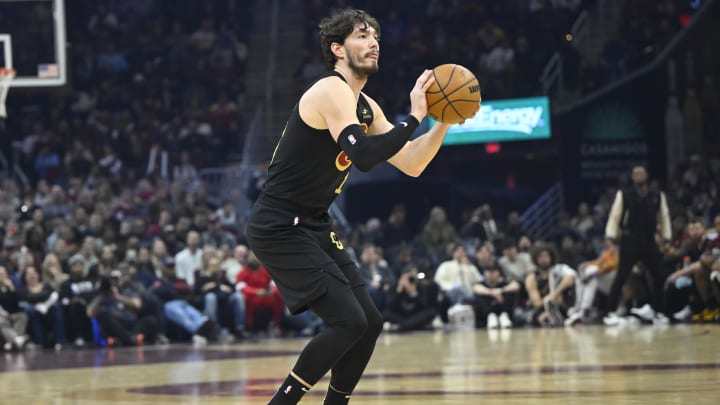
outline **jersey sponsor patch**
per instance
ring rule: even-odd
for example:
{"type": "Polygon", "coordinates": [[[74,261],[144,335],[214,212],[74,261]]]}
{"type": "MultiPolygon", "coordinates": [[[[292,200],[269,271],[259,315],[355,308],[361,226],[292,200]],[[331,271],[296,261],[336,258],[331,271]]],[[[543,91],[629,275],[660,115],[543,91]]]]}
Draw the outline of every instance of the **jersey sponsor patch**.
{"type": "Polygon", "coordinates": [[[336,167],[341,172],[345,171],[350,167],[352,163],[348,157],[345,151],[341,151],[337,156],[335,161],[336,167]]]}

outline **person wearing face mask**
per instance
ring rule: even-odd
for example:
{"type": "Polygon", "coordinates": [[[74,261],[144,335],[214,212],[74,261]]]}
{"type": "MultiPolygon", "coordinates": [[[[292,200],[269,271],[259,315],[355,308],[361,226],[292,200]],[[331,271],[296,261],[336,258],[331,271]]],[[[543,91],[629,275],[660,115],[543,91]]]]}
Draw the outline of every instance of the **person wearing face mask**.
{"type": "Polygon", "coordinates": [[[664,247],[669,247],[672,234],[668,207],[664,192],[650,189],[648,185],[648,174],[645,166],[639,165],[632,168],[632,187],[618,191],[610,213],[606,227],[606,238],[614,241],[619,239],[619,261],[618,270],[611,287],[607,304],[608,315],[603,320],[606,325],[618,325],[624,321],[617,310],[623,286],[633,268],[638,262],[642,262],[650,273],[653,281],[652,303],[630,310],[633,314],[645,320],[660,324],[668,324],[668,319],[665,314],[664,291],[665,274],[663,272],[661,260],[662,256],[656,238],[659,224],[664,247]]]}
{"type": "Polygon", "coordinates": [[[278,289],[275,285],[265,267],[261,265],[258,259],[252,251],[250,251],[244,268],[237,274],[236,281],[236,290],[242,293],[245,299],[246,321],[247,330],[252,330],[256,316],[259,312],[265,309],[269,309],[272,314],[272,319],[276,327],[280,326],[282,320],[284,309],[284,303],[279,293],[278,289]]]}

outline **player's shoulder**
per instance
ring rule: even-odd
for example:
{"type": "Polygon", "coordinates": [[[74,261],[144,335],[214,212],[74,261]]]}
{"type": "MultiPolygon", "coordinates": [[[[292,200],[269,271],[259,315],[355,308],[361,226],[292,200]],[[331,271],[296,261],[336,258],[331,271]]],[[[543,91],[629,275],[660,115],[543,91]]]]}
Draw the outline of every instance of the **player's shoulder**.
{"type": "Polygon", "coordinates": [[[352,94],[352,90],[348,84],[339,77],[334,75],[328,75],[330,76],[323,77],[319,79],[306,90],[305,95],[308,95],[312,97],[318,96],[323,98],[330,97],[334,95],[339,95],[352,94]]]}
{"type": "Polygon", "coordinates": [[[372,107],[379,107],[379,104],[370,96],[366,93],[365,92],[361,92],[361,94],[367,101],[372,107]]]}

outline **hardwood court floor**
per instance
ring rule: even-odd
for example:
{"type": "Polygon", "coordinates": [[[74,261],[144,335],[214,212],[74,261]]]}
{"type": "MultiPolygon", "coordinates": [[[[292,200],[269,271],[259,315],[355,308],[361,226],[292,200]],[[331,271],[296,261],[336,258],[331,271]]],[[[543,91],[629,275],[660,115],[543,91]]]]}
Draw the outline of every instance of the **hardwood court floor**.
{"type": "MultiPolygon", "coordinates": [[[[578,404],[720,404],[720,327],[695,325],[660,329],[649,326],[621,329],[588,326],[574,329],[521,329],[490,333],[484,330],[461,332],[380,336],[374,357],[352,399],[351,404],[578,404]]],[[[0,404],[153,404],[265,404],[286,374],[305,340],[289,339],[227,345],[213,345],[200,349],[182,345],[143,348],[66,350],[0,354],[0,404]]],[[[302,404],[321,404],[328,380],[323,380],[303,400],[302,404]]]]}

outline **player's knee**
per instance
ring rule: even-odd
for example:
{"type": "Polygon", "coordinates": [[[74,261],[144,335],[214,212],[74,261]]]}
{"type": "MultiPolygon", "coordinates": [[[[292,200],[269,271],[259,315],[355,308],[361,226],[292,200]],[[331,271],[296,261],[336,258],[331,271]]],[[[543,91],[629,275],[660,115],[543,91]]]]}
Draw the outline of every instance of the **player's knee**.
{"type": "Polygon", "coordinates": [[[368,320],[364,313],[360,312],[350,315],[345,321],[342,329],[347,337],[352,340],[356,340],[363,336],[368,329],[368,320]]]}
{"type": "Polygon", "coordinates": [[[382,330],[383,324],[383,317],[377,309],[374,308],[366,314],[368,327],[366,333],[367,335],[375,337],[379,336],[382,330]]]}

